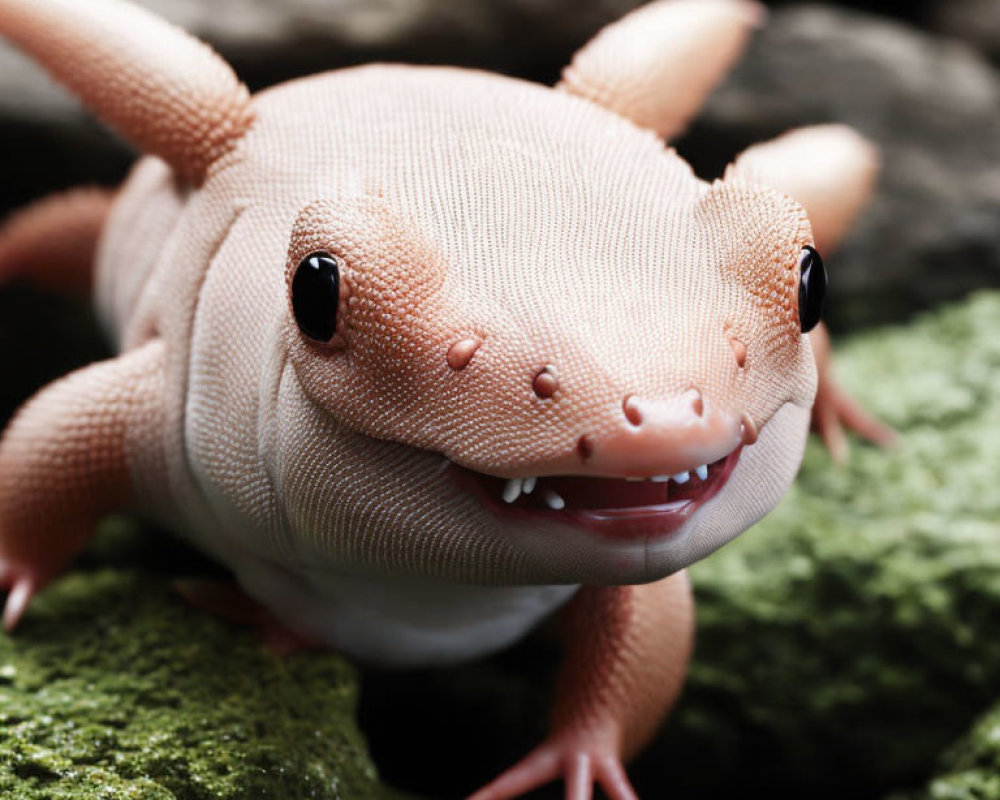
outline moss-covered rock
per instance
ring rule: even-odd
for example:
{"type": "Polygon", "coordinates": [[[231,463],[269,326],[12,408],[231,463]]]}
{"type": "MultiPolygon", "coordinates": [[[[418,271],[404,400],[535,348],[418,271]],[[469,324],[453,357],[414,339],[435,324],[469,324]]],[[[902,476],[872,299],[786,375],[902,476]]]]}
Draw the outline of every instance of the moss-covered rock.
{"type": "Polygon", "coordinates": [[[36,599],[16,636],[0,638],[0,797],[18,800],[324,800],[385,797],[354,724],[356,678],[352,669],[335,656],[312,653],[278,659],[265,651],[248,631],[231,628],[187,606],[174,596],[163,577],[134,570],[106,569],[69,574],[36,599]]]}

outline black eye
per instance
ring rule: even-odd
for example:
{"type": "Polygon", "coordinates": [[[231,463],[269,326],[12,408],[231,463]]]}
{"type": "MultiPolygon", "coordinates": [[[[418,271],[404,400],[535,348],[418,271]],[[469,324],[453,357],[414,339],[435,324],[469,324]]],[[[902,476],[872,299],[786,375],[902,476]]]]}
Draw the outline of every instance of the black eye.
{"type": "Polygon", "coordinates": [[[801,329],[804,333],[810,331],[819,323],[823,306],[827,283],[827,275],[822,259],[816,250],[810,246],[806,246],[800,255],[799,266],[800,271],[798,304],[801,329]]]}
{"type": "Polygon", "coordinates": [[[338,260],[325,253],[313,253],[304,258],[297,267],[292,281],[291,294],[293,312],[300,331],[309,338],[322,342],[328,342],[335,335],[339,298],[340,271],[338,260]]]}

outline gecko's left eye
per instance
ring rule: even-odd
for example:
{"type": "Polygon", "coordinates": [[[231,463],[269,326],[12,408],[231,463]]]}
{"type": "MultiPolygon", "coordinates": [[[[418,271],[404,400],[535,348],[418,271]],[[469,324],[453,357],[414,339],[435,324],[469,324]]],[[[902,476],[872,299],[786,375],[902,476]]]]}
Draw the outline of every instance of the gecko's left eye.
{"type": "Polygon", "coordinates": [[[823,262],[817,251],[812,247],[806,246],[801,253],[799,261],[799,291],[798,300],[800,325],[803,333],[810,331],[819,323],[821,315],[827,284],[827,276],[823,262]]]}
{"type": "Polygon", "coordinates": [[[337,314],[340,298],[340,265],[338,260],[327,253],[317,252],[306,256],[298,265],[292,280],[291,295],[293,313],[299,329],[305,336],[320,342],[329,342],[336,332],[337,314]]]}

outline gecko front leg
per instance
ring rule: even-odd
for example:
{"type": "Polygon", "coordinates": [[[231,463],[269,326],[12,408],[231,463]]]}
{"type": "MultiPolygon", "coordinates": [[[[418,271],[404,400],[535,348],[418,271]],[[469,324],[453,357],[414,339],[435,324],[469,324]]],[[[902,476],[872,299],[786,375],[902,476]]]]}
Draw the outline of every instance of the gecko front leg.
{"type": "Polygon", "coordinates": [[[127,505],[132,498],[131,452],[138,446],[149,446],[152,432],[162,428],[164,343],[158,339],[120,356],[85,367],[44,388],[19,411],[0,440],[0,587],[9,590],[3,615],[4,630],[14,629],[33,594],[55,576],[85,546],[101,516],[127,505]]]}
{"type": "Polygon", "coordinates": [[[683,571],[658,582],[637,586],[584,587],[563,611],[561,620],[567,644],[566,658],[559,675],[549,736],[519,763],[471,796],[468,800],[506,800],[562,776],[566,781],[566,800],[588,800],[597,782],[613,800],[636,800],[636,795],[622,765],[649,740],[680,693],[693,643],[694,610],[687,574],[683,571]]]}

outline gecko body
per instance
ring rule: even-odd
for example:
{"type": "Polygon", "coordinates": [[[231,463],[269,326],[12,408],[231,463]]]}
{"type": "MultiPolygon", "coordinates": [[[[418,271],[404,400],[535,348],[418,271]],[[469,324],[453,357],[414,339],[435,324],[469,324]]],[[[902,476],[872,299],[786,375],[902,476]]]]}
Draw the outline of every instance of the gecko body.
{"type": "MultiPolygon", "coordinates": [[[[165,413],[183,428],[162,441],[164,472],[150,475],[141,503],[176,518],[173,526],[237,570],[244,586],[291,625],[354,653],[354,642],[326,631],[350,626],[351,607],[336,599],[344,576],[364,576],[371,593],[379,579],[396,595],[400,578],[413,587],[396,605],[420,615],[424,596],[444,593],[441,583],[421,589],[421,578],[457,584],[455,600],[511,626],[503,585],[529,625],[568,593],[547,587],[526,605],[524,585],[639,582],[660,579],[745,529],[783,494],[797,466],[812,400],[812,357],[794,319],[788,318],[786,391],[755,413],[762,440],[739,455],[742,397],[753,396],[753,373],[737,365],[728,337],[746,339],[745,288],[734,274],[703,270],[730,310],[684,305],[677,275],[703,266],[679,262],[675,237],[698,239],[721,266],[731,245],[713,240],[711,202],[724,192],[701,183],[655,136],[588,102],[522,82],[458,70],[370,67],[304,80],[257,98],[256,121],[240,148],[185,205],[163,165],[141,166],[111,216],[98,262],[99,308],[123,348],[133,349],[163,336],[169,343],[166,368],[177,373],[165,413]],[[703,483],[694,470],[734,455],[726,487],[702,507],[585,524],[544,503],[552,478],[565,471],[605,492],[648,490],[642,507],[665,505],[676,480],[632,486],[599,461],[607,439],[610,456],[638,478],[689,472],[688,489],[703,483]],[[344,309],[337,323],[338,346],[305,339],[289,316],[285,274],[312,252],[329,252],[343,262],[344,309]],[[667,449],[668,427],[645,436],[622,410],[630,396],[649,404],[648,414],[678,414],[690,440],[711,422],[720,427],[719,441],[692,441],[690,454],[667,449]],[[773,437],[787,439],[788,466],[767,485],[742,488],[773,437]],[[500,483],[480,481],[478,474],[535,477],[536,491],[505,504],[500,483]],[[150,228],[133,217],[135,207],[166,219],[163,206],[179,211],[160,242],[135,233],[150,228]],[[697,385],[706,407],[701,418],[656,398],[681,396],[697,385]],[[458,371],[446,362],[451,346],[468,339],[479,344],[468,364],[458,371]],[[559,390],[545,399],[531,389],[539,371],[558,376],[559,390]],[[697,347],[712,354],[699,368],[676,356],[697,347]],[[196,302],[163,303],[186,285],[197,291],[196,302]],[[643,224],[628,223],[638,206],[650,210],[643,224]],[[586,459],[577,452],[584,437],[595,451],[586,459]],[[641,464],[638,449],[664,447],[641,464]],[[291,154],[279,142],[292,136],[301,140],[291,154]],[[135,281],[143,258],[150,259],[145,280],[135,281]],[[479,601],[471,584],[492,584],[479,601]],[[342,125],[310,127],[340,115],[342,125]],[[150,194],[152,171],[159,172],[160,187],[150,194]],[[207,257],[189,255],[201,244],[207,257]]],[[[764,212],[753,224],[775,228],[784,251],[759,269],[778,286],[809,236],[804,217],[792,203],[762,189],[764,212]]],[[[387,628],[386,645],[396,663],[408,660],[394,629],[387,628]]]]}
{"type": "MultiPolygon", "coordinates": [[[[0,268],[44,271],[53,260],[96,269],[96,305],[120,355],[46,388],[13,421],[0,445],[0,576],[10,589],[4,621],[12,628],[32,595],[81,548],[101,514],[124,505],[141,507],[232,568],[243,589],[293,632],[363,660],[401,666],[454,662],[504,648],[560,607],[570,654],[547,742],[477,797],[494,800],[565,773],[571,796],[584,797],[595,779],[618,799],[632,796],[619,762],[644,742],[676,695],[690,647],[691,612],[683,569],[741,533],[778,503],[798,470],[818,381],[808,331],[817,323],[825,276],[805,210],[768,158],[795,149],[780,140],[745,154],[720,181],[702,182],[662,138],[677,131],[738,51],[757,13],[743,0],[660,0],[603,32],[579,54],[556,89],[468,69],[376,65],[311,76],[250,96],[223,61],[186,35],[121,0],[0,0],[0,31],[27,50],[147,154],[109,206],[59,199],[31,208],[0,231],[0,268]],[[97,219],[96,251],[65,233],[68,219],[97,219]],[[663,41],[693,42],[710,31],[720,45],[707,61],[663,41]],[[656,96],[682,66],[691,79],[656,96]],[[32,265],[43,240],[51,252],[32,265]]],[[[872,169],[870,148],[849,131],[825,128],[797,133],[842,156],[826,192],[838,198],[837,224],[860,207],[872,169]]]]}

